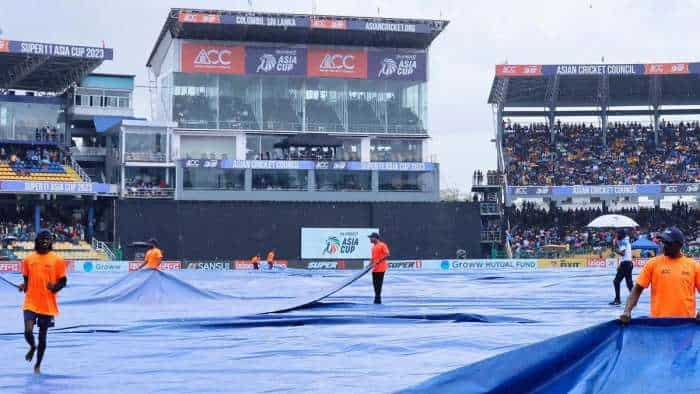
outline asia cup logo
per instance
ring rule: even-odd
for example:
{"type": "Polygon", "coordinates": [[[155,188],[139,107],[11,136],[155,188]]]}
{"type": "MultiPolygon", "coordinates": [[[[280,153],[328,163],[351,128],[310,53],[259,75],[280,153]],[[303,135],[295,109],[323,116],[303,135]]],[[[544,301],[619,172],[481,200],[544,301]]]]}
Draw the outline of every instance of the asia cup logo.
{"type": "Polygon", "coordinates": [[[260,62],[256,70],[256,73],[263,72],[270,72],[274,70],[277,63],[277,60],[275,56],[271,54],[264,54],[259,58],[260,62]]]}
{"type": "Polygon", "coordinates": [[[396,73],[398,66],[395,60],[390,58],[386,58],[382,60],[381,68],[378,75],[379,77],[384,76],[390,76],[396,73]]]}
{"type": "Polygon", "coordinates": [[[417,68],[417,57],[414,55],[397,55],[396,58],[384,58],[382,61],[380,70],[377,77],[390,77],[395,75],[401,77],[412,76],[417,68]]]}
{"type": "Polygon", "coordinates": [[[336,237],[335,236],[331,236],[326,240],[326,244],[323,253],[324,255],[328,254],[329,255],[333,255],[337,254],[340,250],[341,246],[341,244],[340,240],[336,237]]]}

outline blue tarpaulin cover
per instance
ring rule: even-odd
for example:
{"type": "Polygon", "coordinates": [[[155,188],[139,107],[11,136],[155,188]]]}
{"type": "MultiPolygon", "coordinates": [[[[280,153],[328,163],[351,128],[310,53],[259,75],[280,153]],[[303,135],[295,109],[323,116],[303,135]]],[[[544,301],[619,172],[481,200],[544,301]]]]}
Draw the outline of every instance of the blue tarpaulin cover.
{"type": "Polygon", "coordinates": [[[507,393],[526,392],[549,393],[642,393],[700,392],[700,358],[700,327],[694,319],[637,319],[625,327],[617,321],[608,322],[522,348],[440,375],[404,392],[409,393],[507,393]]]}

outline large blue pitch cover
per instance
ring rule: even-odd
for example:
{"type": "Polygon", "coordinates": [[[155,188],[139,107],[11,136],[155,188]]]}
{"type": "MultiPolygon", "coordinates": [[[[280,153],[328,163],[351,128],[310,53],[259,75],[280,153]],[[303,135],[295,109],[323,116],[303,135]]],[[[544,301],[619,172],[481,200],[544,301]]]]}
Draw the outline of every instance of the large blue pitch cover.
{"type": "Polygon", "coordinates": [[[687,393],[700,392],[700,340],[698,323],[690,319],[637,319],[627,326],[623,326],[617,321],[608,322],[528,346],[469,365],[438,376],[403,392],[408,393],[521,393],[525,392],[546,393],[656,393],[682,392],[687,393]]]}

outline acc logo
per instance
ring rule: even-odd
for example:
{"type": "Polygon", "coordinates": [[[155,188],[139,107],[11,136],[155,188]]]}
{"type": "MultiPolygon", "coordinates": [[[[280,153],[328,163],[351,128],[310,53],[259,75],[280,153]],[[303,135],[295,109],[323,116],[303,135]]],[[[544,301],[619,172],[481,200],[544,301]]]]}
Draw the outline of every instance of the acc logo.
{"type": "Polygon", "coordinates": [[[519,195],[524,195],[528,194],[528,189],[525,187],[516,187],[514,191],[514,194],[519,195]]]}
{"type": "Polygon", "coordinates": [[[83,263],[83,271],[86,272],[92,272],[94,267],[93,268],[93,263],[89,261],[83,263]]]}
{"type": "Polygon", "coordinates": [[[674,185],[669,185],[665,187],[665,192],[670,193],[674,193],[678,192],[678,186],[674,185]]]}
{"type": "Polygon", "coordinates": [[[186,163],[186,167],[199,167],[200,165],[200,160],[187,160],[186,163]]]}
{"type": "Polygon", "coordinates": [[[215,49],[202,49],[194,60],[194,64],[199,65],[230,65],[231,63],[230,59],[231,51],[226,49],[217,50],[215,49]]]}
{"type": "Polygon", "coordinates": [[[265,54],[260,57],[260,62],[256,70],[256,73],[263,72],[269,72],[274,70],[277,63],[277,60],[275,56],[271,54],[265,54]]]}
{"type": "Polygon", "coordinates": [[[321,62],[320,69],[325,70],[342,70],[351,71],[355,69],[355,56],[351,55],[330,54],[326,54],[321,62]]]}
{"type": "Polygon", "coordinates": [[[323,252],[324,256],[326,254],[333,255],[339,252],[341,244],[339,239],[336,237],[330,237],[326,240],[326,244],[323,252]]]}
{"type": "Polygon", "coordinates": [[[446,261],[442,261],[440,267],[444,270],[449,270],[450,268],[450,262],[445,260],[446,261]]]}
{"type": "Polygon", "coordinates": [[[696,192],[700,191],[700,185],[689,185],[687,186],[686,187],[686,191],[689,192],[696,192]]]}

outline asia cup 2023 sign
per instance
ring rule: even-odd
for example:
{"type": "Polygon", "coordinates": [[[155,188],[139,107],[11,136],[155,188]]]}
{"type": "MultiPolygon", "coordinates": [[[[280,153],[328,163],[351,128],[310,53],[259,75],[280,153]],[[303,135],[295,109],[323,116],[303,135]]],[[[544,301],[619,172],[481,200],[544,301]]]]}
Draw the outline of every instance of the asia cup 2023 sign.
{"type": "Polygon", "coordinates": [[[371,244],[368,237],[372,232],[378,232],[377,228],[302,228],[301,233],[301,255],[302,259],[341,259],[345,260],[350,259],[369,259],[371,255],[371,244]]]}

